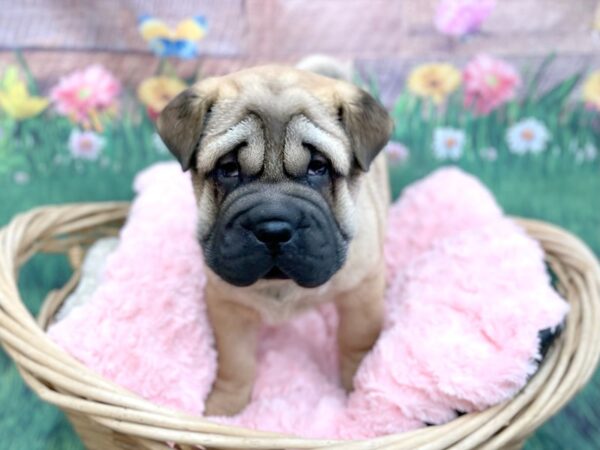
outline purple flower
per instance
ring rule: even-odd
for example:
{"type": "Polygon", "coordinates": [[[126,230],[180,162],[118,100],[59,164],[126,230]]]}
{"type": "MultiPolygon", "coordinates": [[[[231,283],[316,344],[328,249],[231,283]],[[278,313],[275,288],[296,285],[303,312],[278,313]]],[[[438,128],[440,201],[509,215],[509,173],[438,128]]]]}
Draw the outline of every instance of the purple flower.
{"type": "Polygon", "coordinates": [[[384,149],[388,157],[388,161],[393,164],[402,164],[406,162],[410,156],[410,152],[406,146],[399,142],[390,141],[384,149]]]}
{"type": "Polygon", "coordinates": [[[459,37],[479,31],[484,21],[492,12],[496,5],[496,0],[440,0],[436,9],[434,21],[436,29],[440,32],[450,36],[459,37]]]}

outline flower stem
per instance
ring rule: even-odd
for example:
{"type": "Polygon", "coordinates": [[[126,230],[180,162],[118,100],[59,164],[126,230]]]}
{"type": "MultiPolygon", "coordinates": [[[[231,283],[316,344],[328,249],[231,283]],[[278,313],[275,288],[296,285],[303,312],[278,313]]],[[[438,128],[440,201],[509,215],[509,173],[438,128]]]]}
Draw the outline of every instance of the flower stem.
{"type": "Polygon", "coordinates": [[[94,108],[92,109],[89,114],[92,126],[92,127],[96,132],[101,133],[103,132],[103,127],[98,115],[94,108]]]}
{"type": "Polygon", "coordinates": [[[194,70],[194,78],[192,81],[192,85],[193,83],[194,82],[200,80],[204,78],[202,71],[203,60],[201,58],[197,63],[194,70]]]}
{"type": "Polygon", "coordinates": [[[167,60],[165,58],[165,61],[164,74],[170,77],[177,78],[177,73],[174,66],[167,60]]]}
{"type": "Polygon", "coordinates": [[[159,60],[159,64],[156,71],[156,75],[158,76],[165,75],[163,76],[173,77],[177,77],[177,75],[176,71],[174,67],[169,61],[167,58],[160,58],[159,60]]]}
{"type": "Polygon", "coordinates": [[[165,66],[167,62],[165,58],[159,58],[159,63],[156,70],[155,75],[158,76],[162,75],[165,71],[165,66]]]}
{"type": "Polygon", "coordinates": [[[17,49],[15,52],[15,56],[17,61],[19,65],[23,71],[27,80],[28,89],[31,94],[35,96],[39,95],[39,88],[35,79],[31,71],[21,50],[17,49]]]}
{"type": "Polygon", "coordinates": [[[32,175],[39,175],[40,172],[35,162],[35,158],[34,157],[23,140],[24,131],[22,122],[17,121],[14,132],[14,135],[16,139],[16,142],[20,143],[22,153],[25,157],[29,164],[31,171],[32,175]]]}

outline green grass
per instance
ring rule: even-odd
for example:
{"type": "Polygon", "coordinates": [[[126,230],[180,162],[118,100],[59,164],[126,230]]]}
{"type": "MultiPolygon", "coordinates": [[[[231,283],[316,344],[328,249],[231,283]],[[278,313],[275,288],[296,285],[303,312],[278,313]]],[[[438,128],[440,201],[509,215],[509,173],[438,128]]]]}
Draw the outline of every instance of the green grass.
{"type": "MultiPolygon", "coordinates": [[[[586,110],[580,103],[567,101],[580,80],[580,75],[564,80],[545,92],[537,92],[536,88],[551,61],[551,57],[527,82],[526,94],[522,100],[510,102],[487,116],[479,117],[462,108],[460,92],[453,94],[444,108],[439,109],[405,92],[399,97],[392,112],[396,127],[393,138],[411,149],[409,160],[391,167],[392,192],[397,196],[405,185],[450,162],[437,160],[432,152],[434,131],[437,127],[448,126],[464,130],[466,137],[462,158],[453,163],[478,177],[492,190],[502,207],[510,214],[541,219],[560,225],[578,235],[600,255],[600,159],[578,162],[574,150],[589,143],[600,149],[600,114],[586,110]],[[552,136],[547,149],[538,155],[514,155],[506,142],[506,131],[513,124],[526,117],[535,117],[546,125],[552,136]],[[480,150],[490,146],[497,150],[497,160],[490,161],[481,156],[480,150]]],[[[168,157],[155,148],[152,125],[138,105],[129,101],[120,120],[105,122],[106,147],[97,161],[83,161],[70,158],[67,143],[73,124],[47,111],[43,116],[18,123],[0,116],[0,224],[6,223],[17,213],[36,206],[56,203],[132,199],[131,183],[135,173],[145,166],[168,157]]],[[[0,351],[0,449],[82,449],[81,445],[61,412],[37,399],[25,386],[7,355],[0,351]]],[[[526,449],[600,449],[600,374],[596,374],[589,386],[557,416],[537,431],[527,444],[526,449]]],[[[63,284],[69,276],[69,269],[64,257],[40,255],[25,265],[21,273],[19,285],[27,306],[35,314],[46,292],[63,284]]]]}

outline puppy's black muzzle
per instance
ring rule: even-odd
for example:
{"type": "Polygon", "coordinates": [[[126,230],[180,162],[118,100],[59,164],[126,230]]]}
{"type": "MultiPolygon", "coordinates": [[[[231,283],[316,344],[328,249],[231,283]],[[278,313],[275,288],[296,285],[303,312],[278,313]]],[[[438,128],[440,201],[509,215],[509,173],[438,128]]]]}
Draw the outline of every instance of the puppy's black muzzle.
{"type": "Polygon", "coordinates": [[[341,267],[345,261],[347,242],[341,232],[329,207],[322,197],[308,187],[260,184],[246,189],[225,202],[208,238],[202,243],[206,261],[210,268],[226,281],[236,286],[248,286],[260,279],[291,279],[303,287],[316,287],[328,281],[341,267]]]}

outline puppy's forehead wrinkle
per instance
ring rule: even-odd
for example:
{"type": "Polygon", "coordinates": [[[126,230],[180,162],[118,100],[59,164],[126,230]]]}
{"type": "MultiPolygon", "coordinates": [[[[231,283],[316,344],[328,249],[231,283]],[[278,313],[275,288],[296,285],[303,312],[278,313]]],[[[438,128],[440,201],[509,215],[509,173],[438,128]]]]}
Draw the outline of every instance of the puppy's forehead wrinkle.
{"type": "Polygon", "coordinates": [[[245,162],[250,173],[260,170],[260,166],[262,163],[264,148],[264,135],[261,122],[256,116],[250,115],[240,122],[228,128],[226,131],[215,134],[205,136],[200,143],[201,150],[198,155],[197,165],[198,169],[205,172],[210,170],[216,164],[217,160],[231,151],[241,144],[246,142],[248,151],[242,148],[239,155],[245,162]]]}
{"type": "Polygon", "coordinates": [[[332,164],[335,171],[343,176],[348,175],[353,162],[351,147],[346,131],[338,116],[338,82],[330,83],[327,79],[320,77],[313,79],[311,75],[294,71],[270,73],[268,69],[249,72],[241,72],[231,77],[227,76],[214,81],[211,86],[216,92],[212,110],[207,120],[197,155],[197,168],[204,173],[208,173],[220,158],[244,142],[248,143],[238,151],[238,161],[243,172],[254,176],[260,172],[262,181],[280,181],[292,176],[296,177],[304,175],[310,160],[310,152],[301,144],[308,143],[317,148],[332,164]]]}
{"type": "Polygon", "coordinates": [[[330,160],[335,170],[344,176],[348,174],[351,166],[351,160],[349,154],[345,149],[347,148],[347,143],[341,136],[331,133],[309,120],[305,116],[301,115],[293,118],[287,127],[286,142],[284,154],[284,160],[287,170],[293,173],[306,167],[310,156],[307,151],[303,148],[302,144],[307,143],[314,146],[330,160]]]}
{"type": "Polygon", "coordinates": [[[314,122],[332,122],[332,118],[337,117],[337,108],[331,103],[320,98],[310,91],[300,86],[293,84],[280,86],[280,80],[265,80],[256,75],[251,82],[245,79],[243,84],[237,83],[236,89],[221,89],[223,95],[219,95],[213,109],[211,120],[207,125],[207,133],[218,133],[217,127],[223,129],[223,125],[237,122],[247,115],[253,112],[266,120],[270,118],[289,120],[292,116],[303,114],[309,116],[314,122]]]}
{"type": "Polygon", "coordinates": [[[256,110],[261,116],[266,117],[280,118],[289,117],[303,112],[312,108],[323,108],[323,106],[319,105],[316,99],[307,92],[297,88],[290,88],[281,90],[277,92],[258,90],[252,90],[246,93],[242,96],[241,100],[247,104],[249,108],[256,110]]]}

